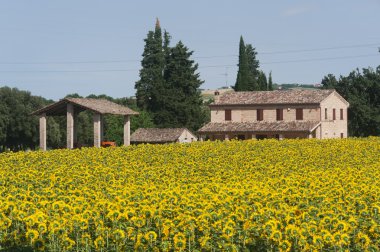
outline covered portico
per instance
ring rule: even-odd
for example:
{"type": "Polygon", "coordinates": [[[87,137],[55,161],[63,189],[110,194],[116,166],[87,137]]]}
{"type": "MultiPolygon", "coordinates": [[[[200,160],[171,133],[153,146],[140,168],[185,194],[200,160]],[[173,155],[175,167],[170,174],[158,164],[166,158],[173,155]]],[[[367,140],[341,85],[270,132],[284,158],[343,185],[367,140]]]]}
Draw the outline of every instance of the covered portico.
{"type": "Polygon", "coordinates": [[[241,140],[256,139],[275,138],[281,140],[287,138],[321,138],[318,129],[321,123],[316,121],[278,121],[264,122],[258,121],[260,122],[211,122],[205,125],[201,129],[197,130],[201,140],[205,139],[216,140],[222,140],[237,139],[241,140]]]}
{"type": "Polygon", "coordinates": [[[40,109],[31,114],[39,116],[39,124],[40,146],[40,150],[46,150],[46,139],[46,120],[47,116],[62,116],[66,115],[67,119],[67,148],[72,149],[76,140],[76,136],[75,119],[78,114],[85,110],[93,111],[94,139],[94,147],[100,147],[101,145],[103,133],[102,118],[104,114],[124,115],[124,145],[130,145],[130,116],[139,114],[139,113],[129,108],[104,99],[80,98],[64,98],[57,102],[40,109]]]}

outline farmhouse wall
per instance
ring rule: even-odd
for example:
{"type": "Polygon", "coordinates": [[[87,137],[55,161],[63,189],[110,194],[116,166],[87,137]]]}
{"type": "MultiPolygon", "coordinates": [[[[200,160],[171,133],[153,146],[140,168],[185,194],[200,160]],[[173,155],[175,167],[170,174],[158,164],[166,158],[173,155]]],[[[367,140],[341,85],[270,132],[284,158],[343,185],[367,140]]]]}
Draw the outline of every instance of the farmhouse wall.
{"type": "Polygon", "coordinates": [[[188,130],[184,130],[178,139],[178,142],[183,143],[189,143],[195,141],[197,141],[197,137],[189,131],[188,130]]]}
{"type": "Polygon", "coordinates": [[[328,138],[341,138],[341,134],[343,134],[343,138],[348,138],[347,123],[347,113],[348,107],[347,105],[338,94],[334,92],[321,103],[322,118],[321,123],[321,135],[323,139],[328,138]],[[340,113],[341,108],[343,111],[343,120],[341,120],[340,113]],[[335,108],[335,121],[333,115],[333,111],[335,108]]]}

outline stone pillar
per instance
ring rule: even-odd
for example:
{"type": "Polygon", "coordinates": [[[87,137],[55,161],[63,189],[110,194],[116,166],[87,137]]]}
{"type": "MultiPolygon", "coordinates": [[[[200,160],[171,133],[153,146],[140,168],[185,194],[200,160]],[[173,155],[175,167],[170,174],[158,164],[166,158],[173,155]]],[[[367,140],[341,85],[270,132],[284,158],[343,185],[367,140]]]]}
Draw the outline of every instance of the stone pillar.
{"type": "Polygon", "coordinates": [[[101,114],[97,113],[96,112],[93,116],[94,132],[94,147],[101,147],[102,135],[102,119],[101,114]]]}
{"type": "MultiPolygon", "coordinates": [[[[74,147],[77,148],[78,146],[77,147],[78,142],[77,129],[77,127],[74,127],[73,130],[73,137],[74,147]]],[[[77,122],[77,116],[78,116],[75,112],[74,114],[74,122],[77,122]]]]}
{"type": "Polygon", "coordinates": [[[229,140],[229,135],[227,134],[225,134],[225,140],[229,140]]]}
{"type": "Polygon", "coordinates": [[[39,127],[40,145],[40,149],[44,151],[46,151],[46,139],[47,141],[46,134],[46,114],[44,113],[40,115],[39,120],[39,127]]]}
{"type": "Polygon", "coordinates": [[[252,139],[256,140],[256,134],[252,134],[252,139]]]}
{"type": "Polygon", "coordinates": [[[129,146],[130,144],[130,116],[126,115],[125,114],[124,121],[124,146],[129,146]]]}
{"type": "Polygon", "coordinates": [[[279,140],[283,140],[284,139],[284,135],[283,134],[279,134],[279,140]]]}
{"type": "Polygon", "coordinates": [[[308,136],[309,139],[313,138],[313,137],[312,133],[309,133],[308,136]]]}
{"type": "Polygon", "coordinates": [[[74,108],[73,104],[68,103],[67,106],[67,148],[72,149],[74,146],[74,108]]]}

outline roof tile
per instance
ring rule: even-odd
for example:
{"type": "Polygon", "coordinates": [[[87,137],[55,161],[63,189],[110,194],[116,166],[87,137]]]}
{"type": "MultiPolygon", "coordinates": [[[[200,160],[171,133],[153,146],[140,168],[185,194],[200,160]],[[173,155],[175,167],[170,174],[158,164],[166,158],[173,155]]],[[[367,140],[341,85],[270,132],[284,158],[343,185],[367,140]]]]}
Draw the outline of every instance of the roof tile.
{"type": "Polygon", "coordinates": [[[330,89],[326,90],[318,89],[307,90],[303,89],[295,89],[293,90],[286,90],[264,91],[235,92],[231,92],[220,95],[218,99],[215,99],[215,102],[210,105],[252,105],[261,104],[259,105],[268,104],[317,104],[321,102],[336,90],[330,89]]]}
{"type": "Polygon", "coordinates": [[[184,130],[188,130],[185,128],[138,128],[131,136],[131,142],[141,142],[149,143],[147,142],[155,143],[159,143],[174,142],[180,137],[184,130]]]}
{"type": "Polygon", "coordinates": [[[265,122],[262,121],[258,122],[211,122],[205,125],[200,129],[199,128],[198,133],[204,133],[241,132],[309,132],[320,124],[320,122],[314,121],[285,121],[265,122]]]}

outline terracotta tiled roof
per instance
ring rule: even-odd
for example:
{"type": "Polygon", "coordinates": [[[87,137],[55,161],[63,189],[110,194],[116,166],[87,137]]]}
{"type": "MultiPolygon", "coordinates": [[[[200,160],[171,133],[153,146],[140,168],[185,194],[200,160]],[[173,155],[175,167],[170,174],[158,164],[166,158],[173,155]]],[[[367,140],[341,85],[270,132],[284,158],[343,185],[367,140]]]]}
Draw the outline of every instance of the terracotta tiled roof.
{"type": "Polygon", "coordinates": [[[129,115],[135,115],[139,114],[139,113],[129,108],[104,99],[80,98],[65,98],[57,102],[49,105],[34,112],[31,114],[38,115],[44,113],[48,115],[66,115],[66,104],[71,103],[75,106],[75,110],[79,112],[87,109],[101,114],[106,114],[129,115]]]}
{"type": "Polygon", "coordinates": [[[326,98],[336,90],[331,89],[327,90],[317,89],[307,90],[309,89],[296,89],[294,90],[286,90],[264,91],[237,92],[233,92],[221,94],[211,105],[253,105],[258,104],[262,105],[267,104],[318,104],[326,98]]]}
{"type": "Polygon", "coordinates": [[[185,128],[138,128],[131,136],[131,142],[140,143],[158,143],[175,142],[180,137],[184,130],[188,130],[185,128]]]}
{"type": "Polygon", "coordinates": [[[273,122],[223,122],[219,123],[215,122],[211,122],[207,124],[197,131],[199,133],[206,133],[229,132],[310,132],[316,128],[320,123],[315,121],[277,121],[273,122]]]}

